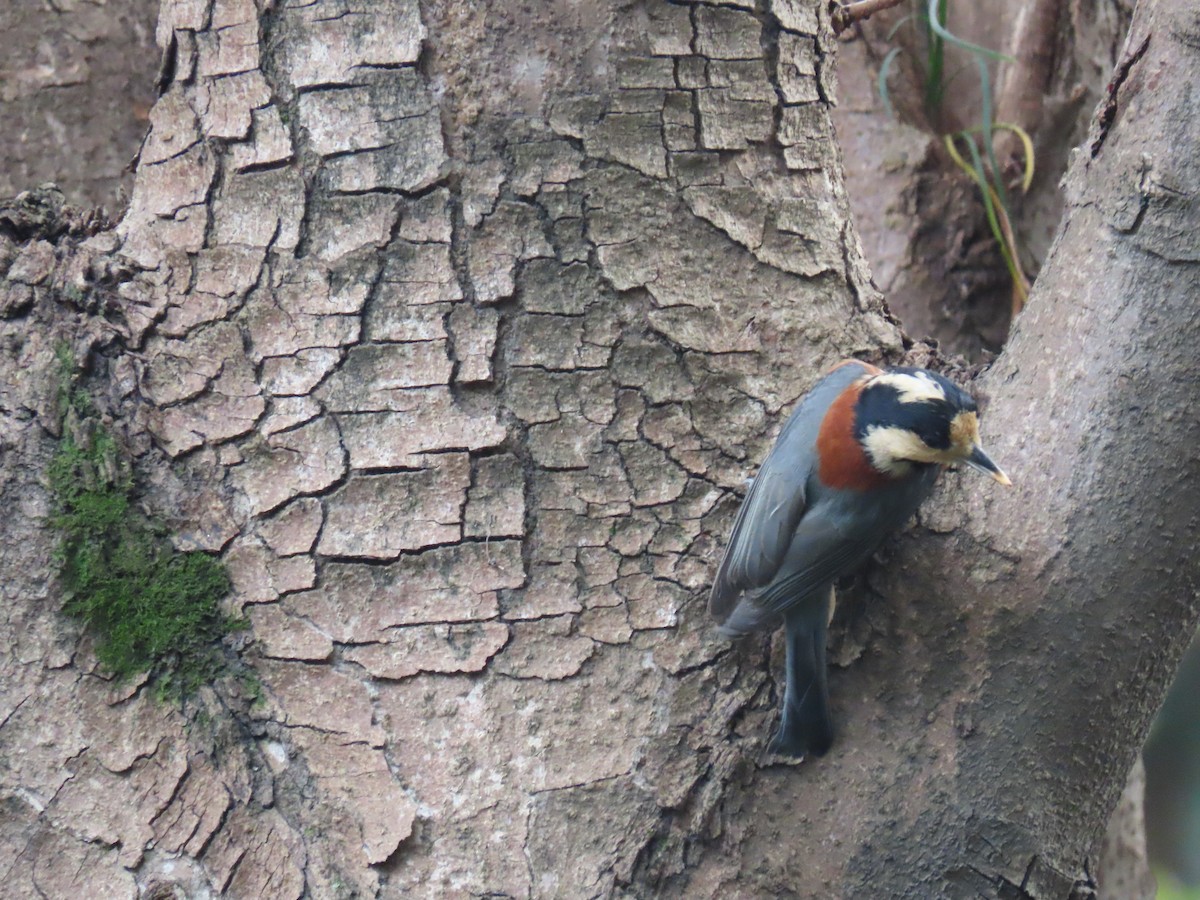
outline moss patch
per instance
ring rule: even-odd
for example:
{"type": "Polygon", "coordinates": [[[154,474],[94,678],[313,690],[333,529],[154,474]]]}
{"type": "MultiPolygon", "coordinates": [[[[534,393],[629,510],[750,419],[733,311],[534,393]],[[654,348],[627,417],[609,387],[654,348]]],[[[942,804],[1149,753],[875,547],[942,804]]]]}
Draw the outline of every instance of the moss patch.
{"type": "Polygon", "coordinates": [[[224,664],[218,641],[239,623],[220,613],[219,604],[231,585],[221,561],[201,552],[182,553],[172,547],[163,529],[137,511],[133,503],[133,482],[127,461],[111,435],[100,425],[87,395],[74,385],[69,357],[64,362],[59,398],[63,419],[62,439],[47,474],[56,509],[50,522],[62,532],[57,554],[66,595],[65,611],[80,618],[96,635],[98,661],[120,680],[148,670],[155,678],[159,696],[185,695],[216,676],[224,664]]]}

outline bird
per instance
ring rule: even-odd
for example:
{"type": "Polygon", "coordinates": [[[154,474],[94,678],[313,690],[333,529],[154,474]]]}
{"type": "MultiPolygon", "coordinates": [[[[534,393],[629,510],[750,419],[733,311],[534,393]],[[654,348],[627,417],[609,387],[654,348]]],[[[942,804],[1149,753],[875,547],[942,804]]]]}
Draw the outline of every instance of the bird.
{"type": "Polygon", "coordinates": [[[914,367],[881,368],[850,358],[833,367],[796,406],[746,493],[712,586],[709,608],[723,636],[731,638],[784,624],[786,636],[786,679],[780,725],[767,750],[788,757],[822,756],[834,740],[826,673],[826,635],[834,604],[833,583],[861,566],[888,536],[914,514],[946,466],[961,462],[1010,487],[1012,482],[983,449],[979,435],[979,410],[972,396],[939,373],[914,367]]]}

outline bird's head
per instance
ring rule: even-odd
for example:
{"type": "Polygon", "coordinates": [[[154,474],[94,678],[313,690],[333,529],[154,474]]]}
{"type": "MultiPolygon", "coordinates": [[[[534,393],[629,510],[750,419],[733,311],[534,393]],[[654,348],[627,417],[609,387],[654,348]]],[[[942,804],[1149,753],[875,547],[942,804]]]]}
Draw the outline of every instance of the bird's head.
{"type": "Polygon", "coordinates": [[[971,396],[943,376],[923,369],[896,368],[871,377],[862,388],[855,415],[855,436],[874,467],[887,475],[900,476],[911,472],[913,463],[936,464],[964,463],[989,475],[1001,484],[1011,485],[1011,481],[983,450],[980,442],[977,404],[971,396]]]}

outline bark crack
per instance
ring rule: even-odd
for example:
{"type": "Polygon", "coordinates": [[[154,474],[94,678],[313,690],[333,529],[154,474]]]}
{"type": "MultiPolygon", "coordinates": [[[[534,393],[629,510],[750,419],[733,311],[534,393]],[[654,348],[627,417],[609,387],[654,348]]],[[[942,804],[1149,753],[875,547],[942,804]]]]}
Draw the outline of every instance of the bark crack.
{"type": "Polygon", "coordinates": [[[1091,143],[1090,151],[1092,160],[1097,158],[1108,136],[1110,130],[1116,121],[1118,110],[1118,94],[1135,66],[1145,55],[1150,45],[1151,35],[1147,34],[1136,48],[1120,62],[1112,79],[1107,86],[1105,102],[1099,113],[1096,136],[1091,143]]]}

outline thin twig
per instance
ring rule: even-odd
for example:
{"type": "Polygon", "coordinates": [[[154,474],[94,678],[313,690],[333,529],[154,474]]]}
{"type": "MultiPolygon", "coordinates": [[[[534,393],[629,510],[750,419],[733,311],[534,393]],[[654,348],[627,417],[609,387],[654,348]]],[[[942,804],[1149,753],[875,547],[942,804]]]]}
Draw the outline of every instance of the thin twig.
{"type": "Polygon", "coordinates": [[[835,35],[840,34],[856,21],[864,20],[877,12],[897,6],[905,0],[855,0],[855,2],[840,3],[833,11],[831,17],[833,30],[835,35]]]}

